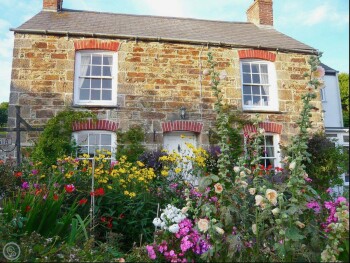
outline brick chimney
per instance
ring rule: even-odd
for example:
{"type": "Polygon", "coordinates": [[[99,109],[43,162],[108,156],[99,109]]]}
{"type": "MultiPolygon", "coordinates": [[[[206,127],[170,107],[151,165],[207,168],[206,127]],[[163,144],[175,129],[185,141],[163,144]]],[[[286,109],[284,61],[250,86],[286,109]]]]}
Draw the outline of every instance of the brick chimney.
{"type": "Polygon", "coordinates": [[[273,5],[272,0],[254,0],[254,2],[248,9],[246,13],[248,22],[254,23],[255,25],[260,26],[273,26],[273,5]]]}
{"type": "Polygon", "coordinates": [[[63,2],[63,0],[43,0],[43,10],[56,12],[61,11],[63,2]]]}

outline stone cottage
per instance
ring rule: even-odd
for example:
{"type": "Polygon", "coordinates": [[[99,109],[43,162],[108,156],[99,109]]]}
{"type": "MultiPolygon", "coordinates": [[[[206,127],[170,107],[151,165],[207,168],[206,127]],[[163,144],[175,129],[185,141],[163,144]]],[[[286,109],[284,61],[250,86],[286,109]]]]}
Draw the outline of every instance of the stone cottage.
{"type": "MultiPolygon", "coordinates": [[[[17,28],[11,29],[15,34],[9,117],[10,128],[15,125],[15,105],[22,106],[22,116],[30,125],[43,125],[58,112],[69,106],[77,110],[92,110],[98,114],[98,122],[75,123],[73,135],[84,151],[92,153],[96,148],[116,148],[116,129],[127,130],[135,124],[143,126],[147,134],[146,144],[151,148],[183,149],[185,141],[204,147],[208,146],[209,131],[215,123],[216,116],[213,107],[215,99],[211,90],[209,77],[202,74],[207,65],[207,54],[211,51],[218,64],[217,71],[226,71],[227,77],[221,84],[225,100],[232,110],[242,112],[244,118],[249,119],[259,113],[262,121],[259,125],[266,129],[265,145],[268,153],[267,160],[277,166],[279,161],[278,145],[289,141],[290,137],[298,131],[295,121],[299,118],[301,106],[301,96],[305,91],[306,81],[302,75],[309,70],[308,59],[310,55],[317,54],[317,50],[275,30],[273,24],[273,0],[255,0],[247,11],[247,22],[231,22],[181,18],[134,15],[71,10],[63,8],[61,0],[43,0],[42,11],[17,28]]],[[[22,145],[29,145],[38,136],[37,132],[22,133],[22,145]]],[[[314,112],[312,119],[315,129],[323,126],[321,112],[314,112]]],[[[318,97],[313,104],[321,110],[321,101],[318,97]]]]}

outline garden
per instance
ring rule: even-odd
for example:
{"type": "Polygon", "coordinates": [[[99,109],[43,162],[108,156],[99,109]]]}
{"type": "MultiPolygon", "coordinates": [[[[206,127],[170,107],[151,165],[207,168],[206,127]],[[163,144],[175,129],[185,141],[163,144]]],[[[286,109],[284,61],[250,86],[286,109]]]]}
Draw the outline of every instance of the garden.
{"type": "Polygon", "coordinates": [[[95,156],[84,154],[75,155],[77,147],[71,140],[71,125],[76,119],[96,118],[90,114],[68,110],[58,115],[50,121],[33,149],[27,151],[23,163],[18,167],[10,160],[0,160],[0,237],[0,261],[5,262],[17,261],[25,262],[219,262],[349,262],[349,203],[347,193],[342,196],[332,193],[332,187],[343,184],[339,176],[346,168],[348,157],[339,150],[321,133],[313,133],[310,117],[315,109],[311,102],[316,96],[316,91],[322,84],[323,70],[319,65],[319,57],[310,57],[310,73],[305,74],[305,93],[302,97],[303,106],[298,123],[300,132],[292,138],[290,145],[283,149],[283,167],[264,167],[261,163],[261,144],[265,131],[258,127],[259,117],[251,124],[256,125],[256,132],[244,133],[242,137],[231,125],[233,119],[223,101],[220,82],[226,75],[216,71],[213,56],[208,54],[208,68],[202,73],[211,79],[211,87],[217,100],[214,107],[217,114],[216,141],[210,149],[196,148],[188,143],[191,153],[184,157],[175,152],[159,151],[149,151],[143,147],[143,130],[138,126],[117,136],[124,146],[119,148],[116,156],[105,150],[98,151],[95,156]],[[196,182],[185,179],[194,176],[196,182]]]}

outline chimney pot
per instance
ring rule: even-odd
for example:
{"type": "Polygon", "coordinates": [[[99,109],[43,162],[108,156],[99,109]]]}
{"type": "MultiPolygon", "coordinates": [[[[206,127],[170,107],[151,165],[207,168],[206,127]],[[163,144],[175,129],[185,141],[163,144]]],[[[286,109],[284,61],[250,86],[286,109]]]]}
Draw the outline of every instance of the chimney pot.
{"type": "Polygon", "coordinates": [[[254,0],[254,2],[248,9],[246,13],[247,15],[247,21],[253,23],[258,26],[273,26],[273,1],[271,0],[254,0]]]}
{"type": "Polygon", "coordinates": [[[43,10],[49,11],[53,11],[56,12],[61,11],[63,3],[63,0],[43,0],[43,10]]]}

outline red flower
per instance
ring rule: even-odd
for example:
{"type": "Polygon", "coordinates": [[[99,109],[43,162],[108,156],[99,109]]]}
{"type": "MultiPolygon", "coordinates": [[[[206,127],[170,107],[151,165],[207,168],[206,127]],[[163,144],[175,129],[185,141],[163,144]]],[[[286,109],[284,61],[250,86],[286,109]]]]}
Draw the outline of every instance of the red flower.
{"type": "Polygon", "coordinates": [[[101,217],[101,221],[104,222],[106,222],[106,217],[101,217]]]}
{"type": "Polygon", "coordinates": [[[53,198],[56,202],[59,198],[60,197],[56,194],[54,194],[53,198]]]}
{"type": "Polygon", "coordinates": [[[25,211],[26,213],[30,211],[31,209],[31,208],[28,204],[25,209],[25,211]]]}
{"type": "Polygon", "coordinates": [[[72,184],[68,184],[70,185],[66,185],[65,188],[65,189],[67,193],[71,193],[75,190],[75,186],[72,184]]]}
{"type": "Polygon", "coordinates": [[[122,212],[119,216],[120,219],[123,219],[125,216],[122,212]]]}
{"type": "Polygon", "coordinates": [[[20,171],[15,171],[14,174],[15,177],[20,177],[24,174],[20,171]]]}
{"type": "Polygon", "coordinates": [[[78,203],[79,205],[83,205],[87,203],[88,200],[85,198],[81,199],[78,203]]]}
{"type": "Polygon", "coordinates": [[[112,222],[110,222],[107,224],[107,228],[112,229],[113,225],[112,222]]]}
{"type": "Polygon", "coordinates": [[[91,196],[102,196],[106,193],[105,192],[103,188],[99,188],[97,189],[93,192],[90,193],[91,196]]]}

